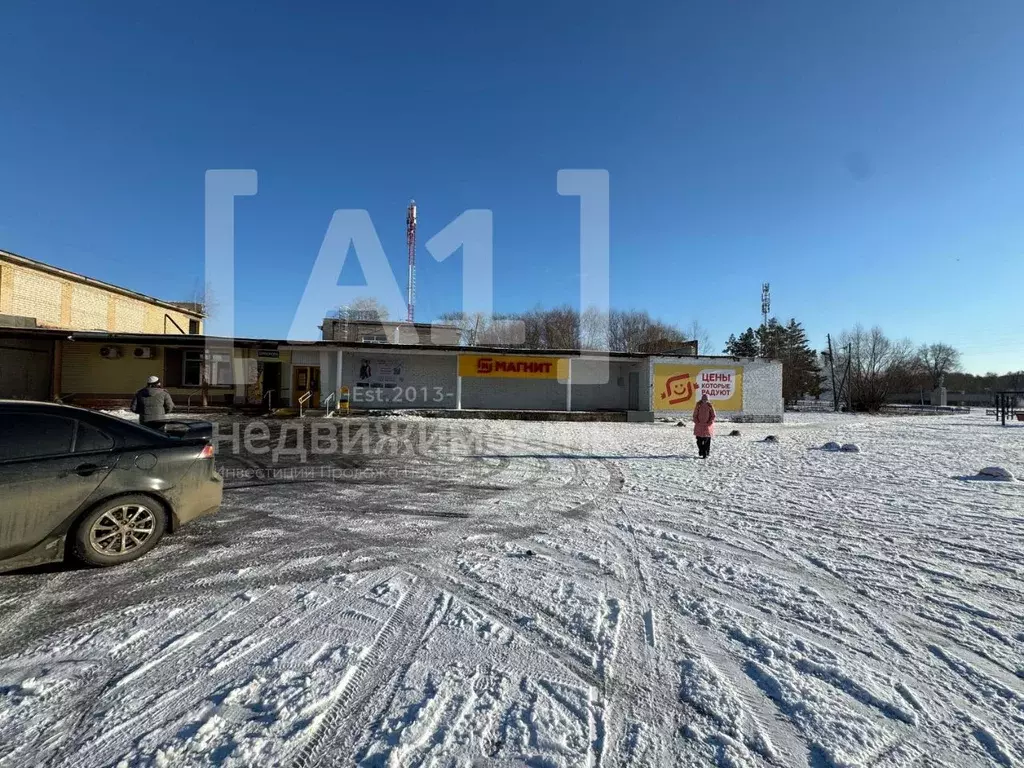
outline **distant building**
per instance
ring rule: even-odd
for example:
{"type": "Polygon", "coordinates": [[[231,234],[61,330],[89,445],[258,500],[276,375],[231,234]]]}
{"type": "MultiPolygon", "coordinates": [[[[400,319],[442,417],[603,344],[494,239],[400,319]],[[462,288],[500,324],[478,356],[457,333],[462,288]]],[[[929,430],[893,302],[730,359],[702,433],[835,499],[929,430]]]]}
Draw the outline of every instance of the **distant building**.
{"type": "Polygon", "coordinates": [[[321,327],[323,341],[358,343],[371,343],[426,346],[458,346],[461,341],[461,329],[456,326],[439,324],[387,321],[351,320],[340,318],[325,318],[321,327]]]}

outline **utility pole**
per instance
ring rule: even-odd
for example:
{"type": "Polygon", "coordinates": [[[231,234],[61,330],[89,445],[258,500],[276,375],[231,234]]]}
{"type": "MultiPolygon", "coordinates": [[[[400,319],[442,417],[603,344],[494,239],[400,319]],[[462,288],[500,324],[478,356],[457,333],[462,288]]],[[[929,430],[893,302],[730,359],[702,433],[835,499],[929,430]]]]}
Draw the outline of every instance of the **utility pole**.
{"type": "Polygon", "coordinates": [[[481,323],[482,315],[478,313],[476,319],[471,342],[469,346],[476,346],[478,343],[480,323],[481,323]]]}
{"type": "Polygon", "coordinates": [[[852,343],[847,345],[847,360],[846,371],[844,375],[844,379],[846,383],[847,391],[848,412],[853,413],[852,402],[852,380],[851,376],[852,354],[852,343]]]}
{"type": "Polygon", "coordinates": [[[827,334],[829,353],[829,358],[831,373],[834,411],[839,412],[839,394],[836,385],[833,348],[831,340],[830,334],[827,334]]]}
{"type": "Polygon", "coordinates": [[[415,201],[411,201],[407,209],[407,244],[408,260],[407,305],[407,320],[410,324],[414,322],[415,290],[416,231],[417,227],[417,209],[415,201]]]}

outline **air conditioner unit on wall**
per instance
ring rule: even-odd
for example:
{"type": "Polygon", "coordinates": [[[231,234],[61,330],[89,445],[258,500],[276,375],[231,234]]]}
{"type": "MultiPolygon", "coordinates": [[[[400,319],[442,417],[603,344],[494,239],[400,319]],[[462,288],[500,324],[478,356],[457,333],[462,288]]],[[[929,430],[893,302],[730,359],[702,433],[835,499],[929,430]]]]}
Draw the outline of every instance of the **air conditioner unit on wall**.
{"type": "Polygon", "coordinates": [[[115,359],[121,357],[121,351],[119,347],[109,346],[100,347],[100,357],[107,359],[115,359]]]}
{"type": "Polygon", "coordinates": [[[152,347],[135,347],[133,354],[135,358],[144,359],[154,358],[154,353],[152,347]]]}

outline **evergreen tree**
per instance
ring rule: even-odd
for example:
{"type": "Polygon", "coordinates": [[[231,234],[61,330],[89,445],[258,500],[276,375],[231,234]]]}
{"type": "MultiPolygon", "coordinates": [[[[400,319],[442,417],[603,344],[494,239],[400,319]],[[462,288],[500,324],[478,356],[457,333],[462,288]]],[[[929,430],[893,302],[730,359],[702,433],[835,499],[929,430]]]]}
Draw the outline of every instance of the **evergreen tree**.
{"type": "Polygon", "coordinates": [[[804,328],[795,319],[791,319],[783,331],[784,344],[781,357],[783,362],[783,396],[787,404],[793,404],[803,395],[820,396],[824,379],[819,365],[817,354],[811,349],[804,328]]]}
{"type": "Polygon", "coordinates": [[[792,318],[785,327],[775,318],[770,318],[766,324],[762,324],[758,329],[749,328],[737,337],[731,334],[725,348],[725,354],[740,357],[759,357],[777,359],[783,363],[783,397],[786,404],[792,404],[805,395],[817,396],[821,394],[824,380],[818,361],[817,354],[811,349],[802,325],[792,318]]]}
{"type": "Polygon", "coordinates": [[[768,320],[767,324],[763,324],[758,328],[756,333],[761,357],[780,359],[785,355],[787,347],[786,329],[773,317],[768,320]]]}
{"type": "Polygon", "coordinates": [[[737,357],[756,357],[760,355],[760,346],[757,335],[753,328],[749,328],[745,331],[741,333],[738,339],[731,334],[725,348],[725,354],[737,357]]]}

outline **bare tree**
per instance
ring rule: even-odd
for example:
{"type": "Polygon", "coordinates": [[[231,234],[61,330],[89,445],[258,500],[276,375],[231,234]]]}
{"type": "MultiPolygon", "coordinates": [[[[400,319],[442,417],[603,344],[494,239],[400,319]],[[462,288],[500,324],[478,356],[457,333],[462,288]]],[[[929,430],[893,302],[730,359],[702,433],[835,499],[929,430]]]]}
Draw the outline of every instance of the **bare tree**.
{"type": "MultiPolygon", "coordinates": [[[[197,279],[189,301],[182,304],[188,308],[200,313],[205,321],[215,315],[218,306],[212,286],[209,282],[201,282],[197,279]]],[[[210,384],[209,379],[209,364],[205,350],[200,358],[200,404],[204,407],[208,406],[210,384]]]]}
{"type": "Polygon", "coordinates": [[[613,310],[609,317],[608,326],[609,348],[614,351],[636,353],[652,345],[666,345],[678,344],[693,339],[687,333],[672,325],[651,318],[647,312],[632,310],[613,310]]]}
{"type": "Polygon", "coordinates": [[[588,307],[580,316],[580,349],[591,349],[596,350],[609,348],[610,338],[610,313],[604,312],[594,307],[588,307]]]}
{"type": "Polygon", "coordinates": [[[694,319],[686,326],[682,330],[682,334],[687,341],[696,341],[698,344],[698,351],[708,354],[712,348],[711,336],[709,332],[698,320],[694,319]]]}
{"type": "Polygon", "coordinates": [[[438,318],[442,323],[460,328],[460,346],[475,346],[478,342],[477,340],[481,325],[487,321],[483,313],[466,313],[462,311],[454,311],[441,314],[438,318]]]}
{"type": "Polygon", "coordinates": [[[545,326],[544,317],[544,311],[538,308],[518,316],[522,322],[524,331],[522,345],[529,349],[542,349],[545,342],[544,337],[544,330],[545,326]]]}
{"type": "Polygon", "coordinates": [[[548,349],[578,349],[580,341],[580,313],[569,305],[545,311],[543,321],[544,347],[548,349]]]}
{"type": "Polygon", "coordinates": [[[525,323],[520,317],[509,315],[486,315],[480,312],[468,313],[458,311],[441,314],[439,318],[442,322],[460,328],[460,343],[464,346],[492,346],[515,347],[523,344],[525,333],[525,323]]]}
{"type": "Polygon", "coordinates": [[[851,331],[845,331],[840,335],[836,366],[837,370],[841,370],[849,364],[849,379],[847,383],[851,404],[854,410],[876,411],[884,404],[888,394],[912,387],[918,369],[913,343],[908,339],[894,341],[886,337],[882,329],[876,326],[869,331],[858,325],[851,331]]]}
{"type": "Polygon", "coordinates": [[[961,357],[960,352],[950,345],[942,343],[935,343],[921,346],[917,354],[919,363],[923,373],[932,388],[938,388],[949,374],[957,372],[961,369],[961,357]]]}
{"type": "Polygon", "coordinates": [[[525,322],[516,315],[494,315],[485,322],[481,324],[477,338],[477,343],[481,345],[504,347],[517,347],[523,345],[525,332],[525,322]]]}
{"type": "Polygon", "coordinates": [[[613,311],[610,324],[612,329],[612,349],[616,351],[636,353],[640,351],[641,346],[650,340],[652,336],[652,320],[647,313],[634,310],[626,311],[613,311]]]}
{"type": "Polygon", "coordinates": [[[182,303],[199,312],[206,318],[214,317],[219,306],[211,283],[203,283],[197,279],[195,284],[189,301],[182,303]]]}
{"type": "Polygon", "coordinates": [[[356,322],[380,322],[388,319],[389,315],[387,307],[373,297],[358,297],[348,304],[338,308],[335,314],[340,319],[356,322]]]}
{"type": "MultiPolygon", "coordinates": [[[[646,312],[614,310],[607,314],[590,307],[582,313],[568,305],[552,309],[536,308],[521,314],[484,316],[479,314],[471,315],[460,312],[451,312],[441,315],[441,320],[460,329],[462,343],[468,346],[479,345],[512,347],[523,346],[530,349],[609,349],[613,351],[638,352],[647,346],[671,346],[692,339],[687,334],[672,325],[652,319],[646,312]]],[[[707,334],[699,325],[695,323],[690,327],[698,329],[698,339],[703,335],[706,343],[707,334]]]]}

